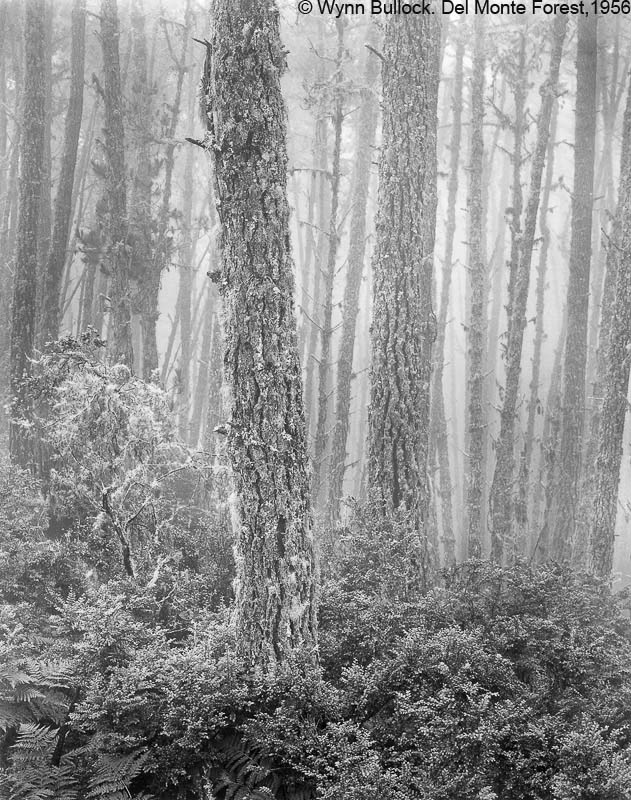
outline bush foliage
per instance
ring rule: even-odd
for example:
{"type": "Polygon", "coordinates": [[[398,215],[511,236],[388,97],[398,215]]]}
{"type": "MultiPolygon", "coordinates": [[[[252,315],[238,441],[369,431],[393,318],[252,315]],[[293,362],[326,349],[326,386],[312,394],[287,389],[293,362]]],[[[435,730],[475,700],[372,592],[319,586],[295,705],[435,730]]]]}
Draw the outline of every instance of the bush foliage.
{"type": "Polygon", "coordinates": [[[348,528],[338,532],[327,556],[320,603],[320,667],[295,662],[275,675],[254,674],[236,659],[230,603],[232,571],[230,537],[217,506],[221,482],[202,457],[177,442],[168,399],[160,389],[98,361],[98,341],[65,340],[46,356],[35,387],[43,401],[49,473],[44,487],[5,464],[0,471],[0,623],[0,795],[13,800],[107,798],[278,798],[333,800],[493,800],[622,800],[631,796],[631,633],[626,595],[614,595],[605,584],[558,566],[505,568],[472,561],[444,573],[431,592],[419,591],[416,545],[403,524],[376,522],[370,507],[356,508],[348,528]],[[118,525],[122,527],[134,568],[127,569],[118,525]]]}

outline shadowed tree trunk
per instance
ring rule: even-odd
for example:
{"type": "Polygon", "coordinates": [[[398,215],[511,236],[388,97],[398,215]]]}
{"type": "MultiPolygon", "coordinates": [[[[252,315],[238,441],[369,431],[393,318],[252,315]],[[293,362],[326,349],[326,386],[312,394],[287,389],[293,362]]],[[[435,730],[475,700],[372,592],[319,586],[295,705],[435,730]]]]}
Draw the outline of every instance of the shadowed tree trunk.
{"type": "MultiPolygon", "coordinates": [[[[332,520],[338,520],[343,489],[350,423],[351,390],[353,375],[353,360],[360,293],[366,249],[366,216],[371,173],[371,166],[379,112],[377,99],[373,88],[379,76],[379,61],[373,53],[368,50],[366,57],[364,85],[356,132],[356,156],[353,185],[353,206],[350,225],[348,263],[348,268],[344,295],[342,332],[337,372],[335,428],[332,437],[331,475],[330,479],[329,510],[332,520]]],[[[376,43],[376,27],[370,24],[369,39],[373,47],[376,43]]]]}
{"type": "Polygon", "coordinates": [[[469,268],[471,299],[468,327],[469,358],[468,431],[467,512],[468,528],[467,532],[468,552],[469,557],[480,558],[482,551],[482,504],[484,477],[485,417],[483,409],[486,323],[486,241],[482,200],[482,175],[484,159],[484,140],[485,42],[483,18],[477,15],[474,19],[475,42],[474,46],[471,109],[471,131],[468,210],[469,216],[469,268]]]}
{"type": "Polygon", "coordinates": [[[557,460],[558,468],[552,517],[553,552],[556,558],[565,559],[571,557],[577,510],[585,407],[585,379],[590,278],[596,111],[597,37],[597,16],[592,14],[588,17],[578,17],[577,68],[577,90],[575,124],[574,175],[572,198],[572,228],[570,246],[569,282],[567,296],[568,318],[564,362],[559,453],[557,460]]]}
{"type": "Polygon", "coordinates": [[[107,184],[106,247],[105,260],[109,270],[110,282],[110,330],[109,353],[112,360],[133,367],[133,354],[131,332],[131,313],[129,271],[130,259],[126,242],[127,228],[126,178],[122,97],[121,90],[119,52],[119,26],[117,4],[116,0],[101,0],[101,39],[103,55],[103,76],[105,140],[107,184]]]}
{"type": "Polygon", "coordinates": [[[628,405],[627,401],[631,358],[631,91],[628,91],[623,130],[622,155],[617,213],[608,247],[607,270],[615,274],[615,298],[611,316],[604,385],[604,398],[601,412],[594,487],[594,501],[591,537],[592,566],[595,573],[605,579],[611,574],[613,560],[618,492],[625,420],[628,405]]]}
{"type": "Polygon", "coordinates": [[[436,146],[440,32],[439,17],[419,16],[404,19],[392,17],[385,33],[383,71],[383,131],[374,272],[372,343],[371,401],[369,419],[369,492],[388,514],[400,510],[411,516],[415,526],[424,535],[426,550],[425,579],[434,556],[428,544],[429,496],[428,474],[429,408],[432,345],[436,335],[436,323],[431,304],[436,205],[436,146]]]}
{"type": "MultiPolygon", "coordinates": [[[[25,63],[21,124],[21,148],[16,252],[13,294],[10,363],[11,395],[13,402],[12,415],[28,419],[31,411],[31,398],[23,380],[31,374],[31,358],[33,353],[36,318],[36,304],[38,269],[38,234],[39,212],[42,184],[45,123],[45,89],[42,78],[45,67],[45,4],[44,0],[28,0],[25,4],[25,63]]],[[[10,454],[13,461],[23,466],[34,468],[33,440],[28,428],[13,420],[10,426],[10,454]]]]}
{"type": "Polygon", "coordinates": [[[73,188],[83,110],[83,94],[85,51],[85,0],[74,0],[72,12],[72,32],[70,94],[65,123],[64,147],[56,197],[54,223],[51,248],[47,258],[43,284],[41,334],[42,342],[58,338],[61,317],[60,300],[61,285],[66,258],[66,251],[72,215],[73,188]]]}
{"type": "Polygon", "coordinates": [[[208,146],[215,163],[217,209],[222,227],[220,289],[224,303],[226,352],[224,360],[232,405],[228,434],[228,452],[234,475],[238,578],[236,606],[238,650],[250,664],[274,671],[295,650],[304,649],[315,658],[316,634],[316,582],[301,374],[297,347],[292,256],[290,251],[285,112],[279,81],[285,66],[285,53],[280,42],[278,9],[271,3],[252,4],[250,0],[216,0],[212,40],[207,57],[205,106],[209,125],[208,146]]]}
{"type": "MultiPolygon", "coordinates": [[[[521,372],[521,361],[532,257],[534,246],[542,180],[553,106],[556,100],[558,77],[567,23],[567,15],[559,15],[554,19],[553,38],[548,79],[541,89],[542,102],[537,127],[537,135],[531,169],[529,194],[523,229],[519,243],[517,268],[513,272],[512,292],[509,298],[510,317],[508,321],[508,338],[506,348],[506,383],[501,411],[500,433],[496,446],[496,465],[490,496],[492,531],[492,554],[494,559],[501,561],[504,545],[510,540],[512,528],[517,527],[512,498],[514,475],[514,453],[515,421],[521,372]]],[[[523,478],[527,486],[527,475],[523,478]]]]}

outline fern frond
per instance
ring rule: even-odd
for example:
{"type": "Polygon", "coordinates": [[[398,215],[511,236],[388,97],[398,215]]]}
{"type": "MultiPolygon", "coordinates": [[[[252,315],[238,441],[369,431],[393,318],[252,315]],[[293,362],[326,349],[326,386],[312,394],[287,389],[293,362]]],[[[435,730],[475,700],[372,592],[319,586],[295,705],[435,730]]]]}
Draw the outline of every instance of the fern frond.
{"type": "Polygon", "coordinates": [[[132,781],[142,773],[149,754],[145,749],[120,756],[105,754],[99,756],[96,773],[90,782],[90,787],[87,797],[102,800],[128,800],[129,796],[128,788],[132,781]]]}

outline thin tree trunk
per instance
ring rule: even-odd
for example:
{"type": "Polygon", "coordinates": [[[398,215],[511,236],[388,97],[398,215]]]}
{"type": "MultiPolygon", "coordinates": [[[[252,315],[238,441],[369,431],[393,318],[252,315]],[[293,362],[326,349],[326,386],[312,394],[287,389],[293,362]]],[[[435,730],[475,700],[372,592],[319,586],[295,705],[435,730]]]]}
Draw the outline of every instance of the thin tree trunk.
{"type": "MultiPolygon", "coordinates": [[[[335,426],[332,438],[331,472],[329,498],[329,511],[332,522],[339,519],[340,506],[343,490],[350,424],[351,390],[353,378],[353,365],[359,302],[366,248],[366,216],[371,174],[371,168],[378,118],[378,102],[373,88],[379,77],[379,61],[371,51],[367,51],[362,102],[357,123],[355,148],[356,156],[353,185],[353,205],[350,226],[347,276],[343,302],[343,317],[341,341],[337,369],[335,426]]],[[[369,43],[374,47],[377,41],[377,32],[374,24],[369,25],[369,43]]]]}
{"type": "MultiPolygon", "coordinates": [[[[192,23],[191,0],[187,0],[185,12],[185,24],[181,33],[182,39],[180,54],[176,56],[169,42],[169,51],[175,63],[176,73],[176,83],[173,101],[170,105],[171,114],[164,135],[167,142],[164,158],[165,170],[164,185],[158,214],[156,244],[150,268],[146,269],[140,279],[138,300],[140,305],[143,348],[143,376],[145,380],[151,380],[158,368],[158,352],[156,334],[156,326],[159,315],[158,306],[159,293],[162,273],[168,264],[171,256],[171,240],[169,236],[169,221],[171,213],[171,200],[175,153],[177,145],[175,138],[180,115],[184,80],[187,69],[186,63],[189,39],[189,33],[192,23]]],[[[169,36],[165,22],[165,37],[169,36]]]]}
{"type": "Polygon", "coordinates": [[[560,446],[558,460],[558,478],[554,493],[553,534],[553,553],[559,560],[571,558],[578,503],[578,493],[585,408],[585,379],[590,276],[596,111],[597,35],[597,14],[578,18],[577,67],[577,92],[575,121],[574,176],[572,199],[572,228],[570,248],[570,271],[567,298],[568,326],[564,360],[560,446]]]}
{"type": "Polygon", "coordinates": [[[482,17],[476,16],[474,20],[475,43],[474,48],[471,107],[471,133],[468,206],[469,214],[469,270],[471,293],[470,317],[468,321],[469,360],[468,446],[467,515],[468,524],[467,537],[469,557],[480,558],[482,553],[482,505],[484,478],[485,416],[483,411],[486,326],[486,241],[482,200],[482,175],[484,159],[484,138],[483,133],[485,77],[485,46],[484,23],[482,17]]]}
{"type": "Polygon", "coordinates": [[[374,272],[372,343],[371,401],[369,420],[369,487],[372,498],[380,500],[386,514],[400,510],[410,515],[415,527],[424,537],[425,563],[421,565],[425,582],[429,581],[434,557],[428,542],[429,502],[428,468],[431,353],[437,325],[431,306],[434,240],[436,216],[436,146],[439,69],[440,23],[437,16],[420,16],[408,19],[391,18],[385,33],[383,72],[383,134],[374,272]]]}
{"type": "Polygon", "coordinates": [[[430,420],[430,451],[437,451],[439,470],[443,547],[446,563],[455,562],[455,547],[453,523],[451,474],[444,404],[443,376],[444,372],[446,331],[453,269],[453,255],[456,226],[456,207],[458,192],[460,151],[462,132],[463,68],[465,44],[461,33],[457,39],[454,72],[454,86],[452,100],[452,118],[447,206],[447,214],[445,230],[445,248],[443,264],[440,301],[437,325],[437,339],[434,349],[434,372],[430,420]]]}
{"type": "Polygon", "coordinates": [[[25,0],[25,65],[21,125],[21,148],[19,194],[19,209],[12,314],[10,358],[12,409],[9,443],[11,459],[21,466],[34,468],[34,443],[28,426],[21,425],[17,418],[30,419],[32,401],[25,380],[30,376],[35,334],[38,267],[38,228],[42,181],[45,126],[45,88],[41,79],[45,68],[45,0],[25,0]]]}
{"type": "Polygon", "coordinates": [[[208,139],[215,167],[217,208],[222,226],[222,265],[219,280],[226,318],[226,374],[232,394],[232,407],[228,435],[228,451],[234,475],[238,579],[236,606],[237,648],[248,663],[273,671],[298,649],[316,658],[316,579],[307,464],[308,460],[301,377],[294,310],[294,286],[289,238],[285,112],[279,83],[286,59],[280,40],[278,9],[270,3],[253,4],[248,0],[216,0],[212,40],[207,56],[205,103],[210,128],[208,139]]]}
{"type": "MultiPolygon", "coordinates": [[[[526,475],[531,476],[535,442],[535,431],[537,415],[542,407],[540,379],[541,369],[541,357],[545,333],[544,319],[548,253],[550,244],[550,228],[548,224],[548,216],[550,212],[550,199],[555,163],[558,102],[554,104],[550,126],[550,133],[546,163],[546,170],[539,216],[540,246],[537,270],[536,301],[536,315],[532,362],[532,371],[529,389],[528,414],[526,431],[525,468],[526,475]]],[[[538,530],[538,520],[531,520],[530,531],[538,530]]],[[[532,496],[533,490],[529,480],[527,487],[527,497],[532,496]]]]}
{"type": "MultiPolygon", "coordinates": [[[[510,318],[508,322],[508,339],[506,349],[506,381],[501,412],[500,433],[496,446],[496,464],[490,498],[492,529],[492,557],[501,563],[504,545],[509,541],[513,527],[524,527],[526,520],[520,520],[511,512],[520,510],[513,504],[512,494],[514,475],[514,452],[515,422],[521,372],[521,361],[530,276],[546,151],[548,146],[551,116],[556,97],[559,72],[567,23],[567,15],[557,15],[554,20],[552,47],[548,79],[541,90],[542,101],[537,126],[537,137],[532,161],[529,194],[524,223],[517,254],[518,261],[517,269],[513,270],[512,294],[509,298],[510,318]]],[[[527,486],[528,475],[522,477],[527,486]]]]}
{"type": "Polygon", "coordinates": [[[111,338],[109,344],[111,361],[124,363],[131,369],[134,365],[131,332],[131,313],[127,235],[126,179],[123,110],[120,76],[119,45],[119,29],[117,0],[101,0],[101,40],[103,53],[105,145],[107,161],[107,249],[105,254],[110,276],[110,324],[111,338]]]}
{"type": "Polygon", "coordinates": [[[628,92],[623,128],[622,154],[617,213],[607,254],[607,271],[616,275],[615,298],[612,311],[606,360],[604,390],[594,482],[594,503],[591,527],[591,546],[592,568],[597,575],[606,579],[610,576],[613,565],[614,546],[624,427],[628,404],[627,400],[631,359],[631,91],[628,92]]]}
{"type": "Polygon", "coordinates": [[[46,264],[43,286],[41,333],[42,343],[58,338],[61,318],[60,293],[72,214],[74,181],[83,110],[83,92],[85,53],[85,0],[74,0],[72,14],[71,72],[69,101],[65,124],[64,147],[55,205],[55,213],[52,243],[46,264]]]}

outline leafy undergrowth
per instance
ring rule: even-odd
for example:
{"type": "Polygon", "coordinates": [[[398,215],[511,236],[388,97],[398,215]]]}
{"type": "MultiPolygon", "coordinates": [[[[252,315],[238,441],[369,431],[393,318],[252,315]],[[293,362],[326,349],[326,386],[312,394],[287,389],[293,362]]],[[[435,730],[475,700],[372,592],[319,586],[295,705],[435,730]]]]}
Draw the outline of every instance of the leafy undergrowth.
{"type": "Polygon", "coordinates": [[[275,676],[252,673],[236,658],[230,606],[231,550],[225,517],[216,512],[224,488],[174,437],[165,396],[119,370],[113,374],[86,354],[86,343],[66,341],[45,369],[51,470],[46,496],[30,477],[0,465],[0,648],[0,795],[11,800],[125,798],[263,800],[408,800],[622,800],[631,797],[631,632],[625,595],[614,596],[605,584],[558,566],[501,568],[484,562],[469,562],[440,576],[436,586],[424,595],[418,588],[415,545],[402,524],[375,522],[370,509],[359,509],[327,558],[320,602],[320,667],[291,662],[275,676]],[[133,562],[133,575],[122,558],[121,529],[133,562]],[[199,497],[197,486],[202,473],[211,501],[199,497]]]}

